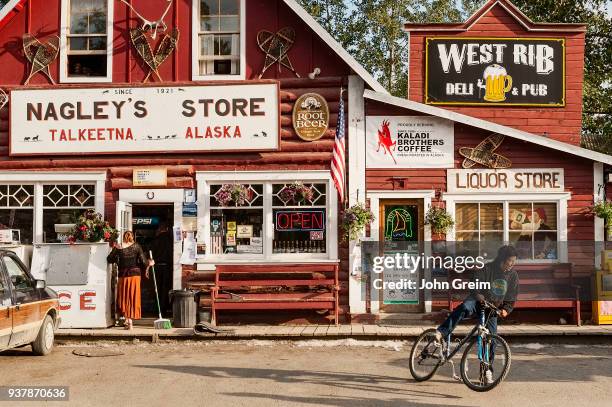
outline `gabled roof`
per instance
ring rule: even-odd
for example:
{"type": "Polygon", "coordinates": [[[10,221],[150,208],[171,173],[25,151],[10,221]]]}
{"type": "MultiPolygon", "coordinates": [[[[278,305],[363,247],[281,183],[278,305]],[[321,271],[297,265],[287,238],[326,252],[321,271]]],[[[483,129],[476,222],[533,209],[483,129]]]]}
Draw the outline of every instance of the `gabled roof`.
{"type": "Polygon", "coordinates": [[[370,90],[364,90],[364,98],[415,111],[425,114],[443,118],[459,123],[482,129],[513,138],[532,143],[580,157],[607,164],[612,166],[612,155],[604,154],[545,137],[502,125],[437,107],[424,104],[386,94],[377,93],[370,90]]]}
{"type": "Polygon", "coordinates": [[[375,91],[387,94],[388,92],[374,77],[341,46],[296,0],[283,0],[286,5],[290,8],[317,34],[343,61],[359,76],[363,79],[365,83],[375,91]]]}
{"type": "Polygon", "coordinates": [[[507,0],[489,0],[479,9],[463,23],[404,23],[404,31],[434,31],[458,32],[467,31],[496,6],[501,7],[528,31],[537,32],[553,32],[557,31],[566,32],[586,32],[586,24],[578,23],[535,23],[511,2],[507,0]]]}
{"type": "Polygon", "coordinates": [[[20,11],[24,8],[24,4],[27,0],[9,0],[5,6],[0,9],[0,30],[20,11]]]}

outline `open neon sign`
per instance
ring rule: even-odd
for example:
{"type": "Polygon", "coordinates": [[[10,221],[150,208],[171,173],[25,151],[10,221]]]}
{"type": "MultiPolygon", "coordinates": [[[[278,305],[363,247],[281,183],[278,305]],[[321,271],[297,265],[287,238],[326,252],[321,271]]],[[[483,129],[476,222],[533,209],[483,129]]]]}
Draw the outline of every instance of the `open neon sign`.
{"type": "Polygon", "coordinates": [[[276,231],[321,231],[325,230],[325,210],[287,210],[285,211],[277,211],[275,214],[275,225],[276,231]]]}

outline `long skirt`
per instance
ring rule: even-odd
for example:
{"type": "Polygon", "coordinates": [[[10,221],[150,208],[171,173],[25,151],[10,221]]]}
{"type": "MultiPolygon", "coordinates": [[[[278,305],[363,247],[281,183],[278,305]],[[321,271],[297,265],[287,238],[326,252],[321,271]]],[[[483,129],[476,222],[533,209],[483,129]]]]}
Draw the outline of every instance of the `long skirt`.
{"type": "Polygon", "coordinates": [[[118,282],[118,295],[117,302],[123,316],[130,319],[141,319],[141,291],[140,286],[141,276],[133,276],[131,277],[119,277],[118,282]]]}

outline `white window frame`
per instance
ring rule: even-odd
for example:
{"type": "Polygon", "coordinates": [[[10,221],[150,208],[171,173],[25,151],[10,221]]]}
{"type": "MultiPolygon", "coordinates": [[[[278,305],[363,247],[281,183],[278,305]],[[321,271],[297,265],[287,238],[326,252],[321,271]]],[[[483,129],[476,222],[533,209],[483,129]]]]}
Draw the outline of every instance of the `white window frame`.
{"type": "MultiPolygon", "coordinates": [[[[503,224],[503,238],[504,242],[509,242],[510,229],[507,221],[509,218],[509,205],[513,203],[538,202],[557,204],[557,231],[558,241],[563,242],[567,242],[567,214],[568,202],[571,198],[571,193],[562,193],[500,194],[491,193],[483,194],[444,194],[443,199],[446,203],[446,208],[450,215],[455,219],[455,204],[460,203],[502,203],[504,219],[503,224]]],[[[564,263],[568,261],[567,245],[560,245],[557,259],[525,259],[518,261],[523,264],[538,263],[564,263]]],[[[456,231],[454,226],[446,235],[447,241],[456,241],[456,231]]]]}
{"type": "Polygon", "coordinates": [[[69,50],[67,38],[69,34],[70,19],[69,18],[69,10],[70,0],[62,0],[61,5],[60,47],[60,82],[65,83],[108,83],[112,82],[113,70],[113,34],[114,4],[115,0],[107,0],[107,28],[106,39],[107,43],[106,54],[106,77],[70,77],[68,74],[68,50],[69,50]]]}
{"type": "Polygon", "coordinates": [[[104,217],[104,200],[105,192],[106,172],[81,172],[77,173],[71,172],[0,172],[0,177],[2,184],[27,184],[34,185],[34,192],[33,225],[34,229],[33,236],[33,244],[43,244],[43,185],[48,184],[95,184],[95,211],[99,213],[104,217]]]}
{"type": "Polygon", "coordinates": [[[213,81],[222,80],[246,80],[246,0],[240,0],[240,73],[235,75],[201,75],[199,66],[200,50],[200,44],[199,40],[200,30],[200,0],[192,0],[192,28],[191,32],[192,38],[192,80],[196,81],[199,80],[213,81]]]}
{"type": "Polygon", "coordinates": [[[196,172],[198,204],[198,243],[204,243],[207,248],[206,255],[198,257],[197,263],[212,264],[237,263],[245,262],[281,263],[338,261],[338,206],[337,195],[329,171],[299,171],[293,172],[255,171],[235,172],[196,172]],[[262,183],[264,187],[263,223],[262,227],[263,243],[263,254],[229,254],[215,255],[209,254],[210,242],[210,198],[209,191],[210,185],[220,183],[246,183],[253,184],[262,183]],[[272,253],[274,236],[274,230],[272,198],[272,184],[279,183],[290,183],[297,180],[306,183],[321,183],[326,184],[326,253],[272,253]]]}

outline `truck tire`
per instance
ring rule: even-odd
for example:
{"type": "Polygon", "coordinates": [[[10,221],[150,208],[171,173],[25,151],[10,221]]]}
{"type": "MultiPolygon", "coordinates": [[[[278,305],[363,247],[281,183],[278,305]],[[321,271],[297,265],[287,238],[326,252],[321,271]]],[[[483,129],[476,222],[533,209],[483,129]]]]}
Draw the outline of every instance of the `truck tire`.
{"type": "Polygon", "coordinates": [[[32,349],[34,354],[38,356],[42,356],[46,355],[50,353],[53,347],[54,343],[54,323],[53,318],[47,314],[42,324],[36,339],[32,344],[32,349]]]}

